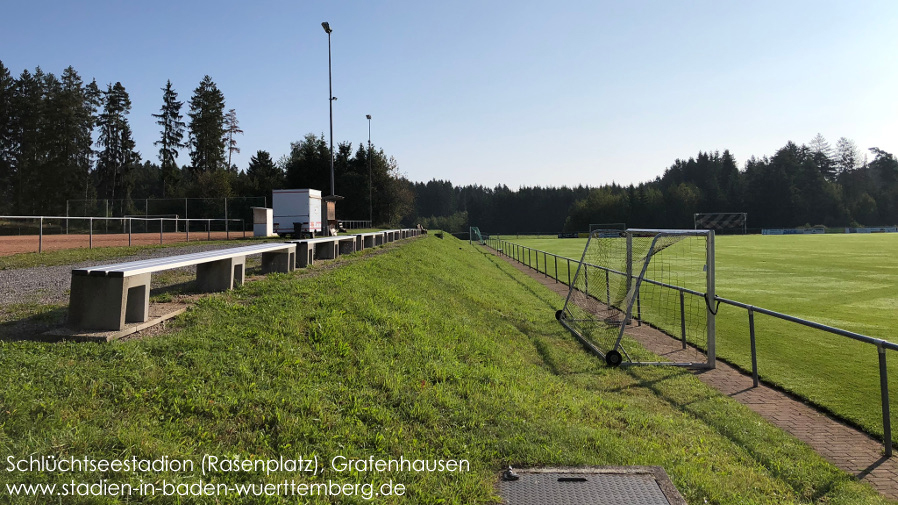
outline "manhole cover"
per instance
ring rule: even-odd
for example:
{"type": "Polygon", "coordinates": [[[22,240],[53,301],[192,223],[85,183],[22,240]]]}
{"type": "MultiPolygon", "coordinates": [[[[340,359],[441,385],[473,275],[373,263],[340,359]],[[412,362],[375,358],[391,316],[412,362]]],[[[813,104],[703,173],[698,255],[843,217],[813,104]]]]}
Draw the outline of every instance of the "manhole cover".
{"type": "Polygon", "coordinates": [[[505,505],[687,505],[674,487],[662,467],[591,467],[589,468],[552,468],[515,470],[519,480],[503,480],[500,475],[499,491],[505,505]]]}

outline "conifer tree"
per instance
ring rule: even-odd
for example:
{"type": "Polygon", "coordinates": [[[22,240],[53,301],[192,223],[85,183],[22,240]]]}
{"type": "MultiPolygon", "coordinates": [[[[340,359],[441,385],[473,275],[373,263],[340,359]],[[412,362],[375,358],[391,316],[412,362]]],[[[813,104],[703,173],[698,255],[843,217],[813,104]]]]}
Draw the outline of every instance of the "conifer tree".
{"type": "Polygon", "coordinates": [[[227,166],[230,171],[232,164],[232,153],[240,153],[240,150],[237,146],[237,142],[235,138],[236,133],[243,134],[243,130],[239,128],[239,123],[237,119],[235,109],[230,109],[225,117],[225,127],[226,137],[225,141],[228,152],[228,161],[227,166]]]}
{"type": "Polygon", "coordinates": [[[225,146],[224,109],[225,104],[223,94],[207,74],[195,90],[190,102],[189,146],[192,163],[192,170],[197,173],[202,173],[215,171],[223,167],[225,146]]]}
{"type": "Polygon", "coordinates": [[[98,144],[102,149],[99,153],[97,165],[97,169],[101,196],[110,199],[130,199],[130,182],[128,178],[129,173],[140,161],[140,155],[135,150],[135,145],[127,119],[131,106],[130,98],[122,84],[118,82],[114,85],[109,85],[103,96],[103,109],[98,120],[99,131],[98,144]]]}
{"type": "Polygon", "coordinates": [[[10,206],[13,194],[11,194],[15,152],[14,135],[14,119],[13,99],[16,83],[10,72],[0,60],[0,212],[7,213],[11,210],[10,206]]]}
{"type": "Polygon", "coordinates": [[[159,114],[151,115],[157,119],[156,124],[162,126],[161,139],[153,144],[160,147],[159,158],[161,163],[162,193],[163,198],[171,187],[178,182],[178,168],[176,162],[180,149],[185,148],[184,137],[185,123],[181,114],[182,102],[177,100],[177,93],[173,90],[170,79],[163,90],[163,104],[159,114]]]}
{"type": "Polygon", "coordinates": [[[13,131],[15,152],[12,179],[14,208],[21,214],[37,214],[40,191],[40,173],[45,160],[47,151],[43,136],[46,131],[42,117],[45,73],[37,66],[34,75],[25,69],[17,80],[13,100],[13,131]]]}

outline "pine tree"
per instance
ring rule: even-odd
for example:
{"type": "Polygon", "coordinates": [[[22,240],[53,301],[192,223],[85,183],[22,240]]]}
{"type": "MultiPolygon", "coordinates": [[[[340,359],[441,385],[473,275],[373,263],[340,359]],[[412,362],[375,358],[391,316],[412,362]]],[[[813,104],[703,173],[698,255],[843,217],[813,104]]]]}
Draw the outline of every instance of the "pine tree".
{"type": "Polygon", "coordinates": [[[224,123],[224,97],[210,77],[206,75],[194,92],[190,102],[189,145],[193,171],[199,173],[211,172],[221,169],[224,164],[224,155],[225,147],[224,136],[225,132],[224,123]]]}
{"type": "Polygon", "coordinates": [[[834,164],[832,149],[830,145],[819,132],[811,141],[809,146],[812,154],[813,160],[821,174],[828,180],[833,180],[836,174],[835,163],[834,164]]]}
{"type": "Polygon", "coordinates": [[[69,66],[62,74],[61,88],[58,92],[54,109],[58,115],[56,142],[57,154],[54,164],[56,174],[54,178],[55,189],[51,191],[55,205],[55,210],[61,212],[63,208],[63,200],[78,198],[89,184],[92,161],[92,132],[96,120],[95,83],[85,86],[82,80],[73,67],[69,66]]]}
{"type": "Polygon", "coordinates": [[[180,112],[184,102],[177,101],[177,94],[173,89],[169,79],[163,91],[163,104],[159,114],[151,115],[159,120],[155,122],[162,127],[160,140],[155,142],[154,145],[160,146],[159,157],[161,163],[162,195],[164,199],[167,190],[177,183],[178,177],[178,168],[176,162],[180,149],[187,147],[183,140],[186,125],[180,112]]]}
{"type": "Polygon", "coordinates": [[[835,165],[839,175],[852,171],[858,167],[860,160],[860,153],[857,147],[853,141],[842,136],[837,142],[836,150],[835,165]]]}
{"type": "Polygon", "coordinates": [[[272,189],[282,188],[284,177],[283,170],[274,163],[269,152],[260,149],[250,160],[246,173],[249,183],[249,189],[256,194],[264,193],[268,199],[269,204],[272,200],[272,189]]]}
{"type": "Polygon", "coordinates": [[[43,135],[46,131],[42,117],[44,92],[43,87],[45,75],[38,66],[33,75],[25,69],[17,80],[13,100],[13,139],[15,153],[12,174],[12,187],[13,205],[18,213],[36,215],[39,211],[37,204],[40,194],[40,172],[45,163],[47,149],[46,149],[43,135]]]}
{"type": "Polygon", "coordinates": [[[104,149],[99,152],[97,168],[101,196],[113,200],[117,198],[129,200],[131,184],[128,174],[140,161],[140,154],[134,150],[135,146],[127,119],[127,115],[131,108],[131,102],[124,87],[118,82],[114,85],[109,85],[103,96],[103,110],[99,117],[98,124],[100,131],[97,144],[104,149]]]}
{"type": "Polygon", "coordinates": [[[15,121],[13,105],[16,82],[7,68],[0,62],[0,212],[8,213],[12,210],[10,206],[12,199],[12,183],[14,170],[15,148],[14,135],[15,121]]]}
{"type": "Polygon", "coordinates": [[[228,152],[228,162],[227,166],[230,171],[232,164],[232,154],[235,152],[240,154],[240,150],[237,146],[237,142],[235,138],[235,134],[244,134],[243,130],[239,128],[239,123],[237,119],[235,109],[230,109],[225,117],[225,128],[226,136],[225,141],[228,152]]]}

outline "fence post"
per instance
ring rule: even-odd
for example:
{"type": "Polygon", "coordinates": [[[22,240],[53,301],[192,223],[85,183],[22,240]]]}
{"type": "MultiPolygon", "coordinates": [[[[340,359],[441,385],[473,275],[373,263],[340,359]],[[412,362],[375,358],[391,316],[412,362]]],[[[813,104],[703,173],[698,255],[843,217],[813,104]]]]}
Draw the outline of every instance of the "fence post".
{"type": "Polygon", "coordinates": [[[880,379],[883,422],[883,440],[885,448],[885,457],[892,457],[892,438],[890,420],[890,412],[888,386],[888,375],[886,364],[886,350],[880,342],[877,346],[879,357],[880,379]]]}
{"type": "Polygon", "coordinates": [[[547,254],[544,250],[544,273],[547,278],[547,254]]]}
{"type": "Polygon", "coordinates": [[[160,218],[160,245],[164,244],[163,243],[163,218],[160,218]]]}
{"type": "Polygon", "coordinates": [[[758,387],[759,383],[756,349],[756,337],[754,321],[754,311],[753,307],[749,307],[748,310],[749,321],[751,354],[752,366],[753,387],[758,387]]]}
{"type": "Polygon", "coordinates": [[[92,234],[93,229],[92,224],[93,220],[92,217],[89,217],[89,248],[92,249],[93,233],[92,234]]]}
{"type": "Polygon", "coordinates": [[[185,226],[186,238],[186,242],[190,243],[189,242],[189,234],[190,220],[185,217],[185,226]]]}
{"type": "Polygon", "coordinates": [[[209,219],[207,219],[207,240],[211,240],[211,220],[209,219]]]}
{"type": "Polygon", "coordinates": [[[687,346],[687,342],[685,320],[684,294],[682,290],[679,290],[680,311],[681,323],[681,327],[682,349],[686,350],[687,346]]]}
{"type": "Polygon", "coordinates": [[[40,228],[39,231],[39,253],[42,253],[42,248],[43,228],[43,218],[41,215],[39,225],[40,228]]]}
{"type": "Polygon", "coordinates": [[[567,273],[568,281],[567,285],[570,286],[571,286],[571,281],[570,264],[570,260],[569,258],[565,258],[567,259],[567,273]]]}
{"type": "Polygon", "coordinates": [[[129,247],[132,246],[132,236],[133,220],[132,218],[128,218],[128,229],[129,247]]]}
{"type": "Polygon", "coordinates": [[[555,283],[558,283],[558,264],[557,259],[558,259],[557,255],[553,255],[554,259],[555,275],[554,274],[555,283]]]}

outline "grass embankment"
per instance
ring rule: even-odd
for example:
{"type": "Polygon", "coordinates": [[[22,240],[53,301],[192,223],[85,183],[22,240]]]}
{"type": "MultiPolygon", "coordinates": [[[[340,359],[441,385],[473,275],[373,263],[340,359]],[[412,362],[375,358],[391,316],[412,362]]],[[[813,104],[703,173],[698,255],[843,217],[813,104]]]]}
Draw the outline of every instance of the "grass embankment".
{"type": "MultiPolygon", "coordinates": [[[[308,276],[276,274],[230,292],[206,298],[179,320],[175,333],[152,339],[100,345],[0,343],[0,382],[10,385],[0,393],[0,454],[17,458],[47,455],[102,458],[175,458],[199,461],[204,454],[244,458],[317,457],[467,459],[472,467],[467,473],[325,472],[317,481],[404,483],[408,488],[406,496],[378,499],[390,503],[493,503],[495,477],[504,466],[663,465],[689,503],[881,503],[878,494],[826,463],[810,449],[683,371],[667,369],[610,370],[581,348],[553,319],[560,299],[507,264],[459,240],[429,236],[381,254],[308,276]]],[[[2,483],[112,480],[190,483],[309,481],[301,473],[216,473],[212,475],[164,473],[66,475],[2,472],[2,483]]],[[[232,495],[182,501],[236,503],[247,502],[232,495]]],[[[294,503],[298,499],[271,497],[253,502],[294,503]]],[[[105,500],[69,500],[65,503],[93,503],[105,500]]],[[[364,502],[345,498],[333,502],[364,502]]]]}
{"type": "MultiPolygon", "coordinates": [[[[775,236],[716,236],[717,292],[719,296],[878,338],[895,341],[894,311],[898,306],[898,257],[893,253],[898,246],[898,234],[837,234],[831,235],[775,236]]],[[[763,379],[805,398],[875,435],[883,436],[880,402],[878,356],[873,346],[755,313],[759,373],[763,379]]],[[[717,355],[747,370],[751,369],[748,317],[745,310],[722,304],[717,317],[717,355]]],[[[522,240],[515,243],[580,260],[586,239],[522,240]]],[[[898,411],[898,357],[889,352],[888,363],[892,414],[898,411]]],[[[559,278],[566,281],[566,262],[559,262],[559,278]]],[[[554,276],[554,262],[549,256],[549,274],[554,276]]],[[[543,272],[543,257],[539,255],[539,269],[543,272]]],[[[535,267],[535,254],[530,254],[531,262],[535,267]]],[[[678,334],[678,327],[674,326],[672,334],[678,334]]],[[[898,442],[898,431],[892,438],[898,442]]],[[[893,415],[892,426],[898,421],[893,415]]]]}

